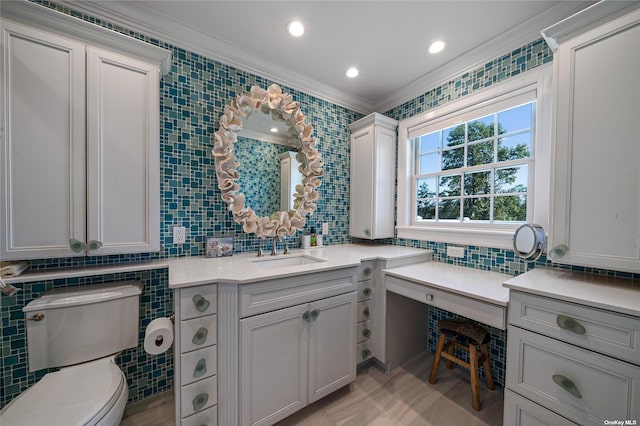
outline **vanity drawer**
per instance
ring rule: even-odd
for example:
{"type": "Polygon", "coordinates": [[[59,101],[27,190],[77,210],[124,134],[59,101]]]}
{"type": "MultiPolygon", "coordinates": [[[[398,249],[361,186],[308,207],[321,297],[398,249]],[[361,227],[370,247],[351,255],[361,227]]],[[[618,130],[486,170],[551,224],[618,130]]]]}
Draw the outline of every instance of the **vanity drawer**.
{"type": "Polygon", "coordinates": [[[362,301],[364,302],[359,302],[357,305],[357,322],[360,322],[365,321],[370,319],[371,315],[370,301],[362,301]]]}
{"type": "Polygon", "coordinates": [[[359,303],[360,301],[369,300],[372,296],[373,288],[373,284],[372,280],[368,280],[366,281],[361,281],[357,283],[358,299],[359,303]]]}
{"type": "Polygon", "coordinates": [[[217,376],[214,376],[182,387],[181,392],[181,415],[183,418],[211,407],[217,404],[217,376]]]}
{"type": "Polygon", "coordinates": [[[610,311],[602,310],[577,304],[519,292],[512,290],[510,298],[509,320],[512,324],[589,349],[640,365],[640,318],[628,316],[610,311]]]}
{"type": "Polygon", "coordinates": [[[205,285],[180,289],[180,315],[183,320],[216,313],[217,307],[217,287],[214,283],[209,285],[205,285]]]}
{"type": "Polygon", "coordinates": [[[504,394],[504,415],[503,424],[517,426],[578,426],[578,425],[515,393],[507,389],[504,394]]]}
{"type": "Polygon", "coordinates": [[[239,290],[240,304],[240,314],[242,318],[288,307],[351,292],[356,290],[356,284],[357,272],[355,267],[301,275],[286,278],[269,280],[258,283],[241,285],[239,290]]]}
{"type": "Polygon", "coordinates": [[[216,345],[187,353],[181,355],[181,366],[180,364],[181,383],[183,386],[188,384],[211,376],[217,374],[217,347],[216,345]]]}
{"type": "Polygon", "coordinates": [[[607,419],[638,419],[640,415],[640,367],[617,360],[513,326],[509,326],[507,345],[507,387],[527,398],[579,424],[602,426],[607,419]]]}
{"type": "Polygon", "coordinates": [[[182,419],[181,424],[183,426],[217,426],[217,405],[182,419]]]}
{"type": "Polygon", "coordinates": [[[361,264],[358,268],[358,282],[372,279],[373,274],[375,266],[375,261],[366,261],[361,263],[361,264]]]}
{"type": "Polygon", "coordinates": [[[217,319],[216,315],[212,315],[180,322],[180,352],[183,353],[213,345],[216,343],[217,327],[217,319]]]}
{"type": "Polygon", "coordinates": [[[372,356],[371,340],[367,340],[357,344],[356,353],[356,364],[363,362],[371,358],[372,356]]]}
{"type": "Polygon", "coordinates": [[[357,324],[356,341],[356,342],[359,343],[369,339],[371,335],[370,321],[367,321],[357,324]]]}

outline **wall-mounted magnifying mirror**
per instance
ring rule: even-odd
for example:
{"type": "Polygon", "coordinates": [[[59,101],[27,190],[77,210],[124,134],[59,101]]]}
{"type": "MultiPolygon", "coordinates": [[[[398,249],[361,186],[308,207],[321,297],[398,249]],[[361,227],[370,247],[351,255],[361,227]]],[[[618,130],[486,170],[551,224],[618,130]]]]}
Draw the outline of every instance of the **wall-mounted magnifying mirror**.
{"type": "Polygon", "coordinates": [[[513,239],[513,245],[515,253],[522,258],[531,261],[535,261],[539,259],[543,253],[546,245],[546,238],[544,230],[540,225],[532,224],[524,224],[515,231],[513,239]]]}

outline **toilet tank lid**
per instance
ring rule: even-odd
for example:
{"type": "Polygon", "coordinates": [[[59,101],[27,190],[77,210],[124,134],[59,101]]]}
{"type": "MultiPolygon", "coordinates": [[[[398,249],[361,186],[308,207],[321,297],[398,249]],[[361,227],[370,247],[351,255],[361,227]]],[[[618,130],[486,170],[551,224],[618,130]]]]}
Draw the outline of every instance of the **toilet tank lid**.
{"type": "Polygon", "coordinates": [[[120,281],[100,284],[91,284],[79,286],[74,286],[55,289],[46,293],[40,297],[35,299],[30,302],[23,308],[23,312],[29,312],[39,310],[60,308],[104,302],[112,300],[140,295],[142,292],[142,286],[140,282],[134,281],[120,281]]]}

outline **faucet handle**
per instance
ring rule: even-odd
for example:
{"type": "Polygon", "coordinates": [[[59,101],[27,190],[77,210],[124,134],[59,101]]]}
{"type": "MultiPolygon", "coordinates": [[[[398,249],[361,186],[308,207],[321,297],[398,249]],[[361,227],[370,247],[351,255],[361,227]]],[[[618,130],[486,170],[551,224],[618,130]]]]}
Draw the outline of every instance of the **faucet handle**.
{"type": "Polygon", "coordinates": [[[286,241],[285,240],[283,254],[285,254],[285,255],[290,253],[288,245],[288,242],[286,241]]]}

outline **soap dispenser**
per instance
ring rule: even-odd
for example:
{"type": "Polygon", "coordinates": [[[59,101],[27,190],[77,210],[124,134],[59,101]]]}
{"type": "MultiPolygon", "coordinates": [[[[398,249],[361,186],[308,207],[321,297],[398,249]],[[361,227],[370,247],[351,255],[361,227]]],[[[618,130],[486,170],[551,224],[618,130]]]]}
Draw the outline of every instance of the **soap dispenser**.
{"type": "Polygon", "coordinates": [[[311,227],[310,230],[310,243],[311,247],[316,247],[317,245],[317,237],[315,231],[315,227],[311,227]]]}

